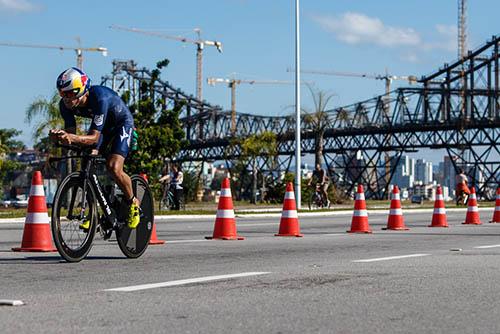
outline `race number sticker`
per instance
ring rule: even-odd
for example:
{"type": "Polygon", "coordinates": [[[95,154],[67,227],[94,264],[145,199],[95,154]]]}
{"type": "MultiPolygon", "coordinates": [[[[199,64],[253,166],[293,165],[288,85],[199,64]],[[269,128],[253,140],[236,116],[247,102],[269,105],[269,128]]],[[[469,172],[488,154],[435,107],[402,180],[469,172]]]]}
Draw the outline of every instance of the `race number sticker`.
{"type": "Polygon", "coordinates": [[[96,126],[101,126],[103,124],[104,116],[105,115],[95,115],[94,118],[94,122],[96,126]]]}

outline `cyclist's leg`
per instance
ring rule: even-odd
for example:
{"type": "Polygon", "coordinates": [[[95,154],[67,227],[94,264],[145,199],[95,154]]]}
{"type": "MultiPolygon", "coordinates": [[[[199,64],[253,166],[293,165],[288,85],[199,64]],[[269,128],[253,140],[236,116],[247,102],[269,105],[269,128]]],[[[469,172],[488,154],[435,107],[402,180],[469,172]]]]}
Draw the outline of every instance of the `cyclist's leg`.
{"type": "Polygon", "coordinates": [[[131,134],[133,130],[133,126],[125,125],[120,128],[120,131],[130,136],[124,138],[117,135],[113,137],[111,151],[106,160],[106,166],[115,181],[122,191],[129,205],[128,226],[131,228],[136,228],[140,221],[139,212],[140,202],[133,194],[131,179],[123,170],[125,159],[128,156],[131,134]]]}
{"type": "Polygon", "coordinates": [[[322,187],[322,196],[323,194],[324,201],[327,207],[329,206],[330,202],[328,197],[328,193],[327,191],[329,186],[329,182],[324,182],[323,186],[322,187]]]}

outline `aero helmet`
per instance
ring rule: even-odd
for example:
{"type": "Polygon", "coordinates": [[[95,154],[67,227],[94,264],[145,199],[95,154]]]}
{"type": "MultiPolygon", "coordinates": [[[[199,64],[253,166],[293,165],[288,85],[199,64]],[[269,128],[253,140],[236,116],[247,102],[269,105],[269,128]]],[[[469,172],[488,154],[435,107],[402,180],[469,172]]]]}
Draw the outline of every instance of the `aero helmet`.
{"type": "Polygon", "coordinates": [[[61,97],[70,98],[79,98],[90,89],[91,81],[85,73],[79,69],[73,67],[66,70],[59,75],[56,82],[57,88],[61,97]]]}

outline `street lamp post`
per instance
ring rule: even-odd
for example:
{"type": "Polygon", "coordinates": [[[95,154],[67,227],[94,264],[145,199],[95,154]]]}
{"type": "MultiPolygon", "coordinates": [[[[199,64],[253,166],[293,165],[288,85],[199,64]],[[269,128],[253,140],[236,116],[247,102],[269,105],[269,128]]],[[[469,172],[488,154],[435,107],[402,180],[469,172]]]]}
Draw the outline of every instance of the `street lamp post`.
{"type": "Polygon", "coordinates": [[[300,102],[300,51],[299,6],[299,0],[294,1],[296,5],[295,12],[295,58],[295,89],[296,123],[296,153],[295,151],[296,159],[295,163],[296,165],[296,177],[295,181],[296,201],[297,209],[301,209],[301,133],[300,102]]]}

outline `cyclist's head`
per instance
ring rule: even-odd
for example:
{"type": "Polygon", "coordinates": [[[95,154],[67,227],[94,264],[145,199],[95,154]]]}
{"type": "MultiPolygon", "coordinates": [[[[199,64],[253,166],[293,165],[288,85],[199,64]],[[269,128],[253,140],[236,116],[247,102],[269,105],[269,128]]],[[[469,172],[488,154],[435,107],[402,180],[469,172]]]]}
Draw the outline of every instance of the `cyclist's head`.
{"type": "MultiPolygon", "coordinates": [[[[74,101],[82,97],[90,89],[91,81],[85,73],[79,69],[72,67],[62,72],[58,77],[56,83],[57,88],[60,95],[63,99],[66,105],[70,101],[74,101]]],[[[73,107],[78,105],[76,103],[73,107]]]]}

